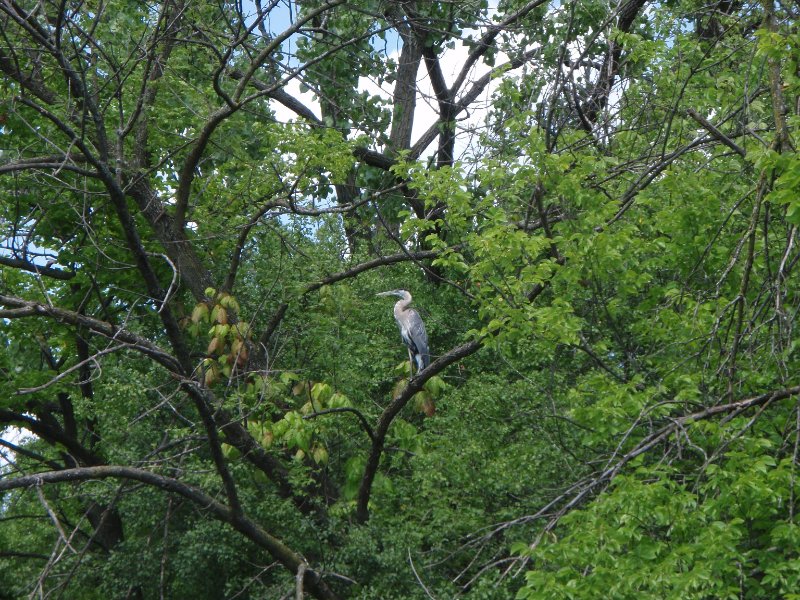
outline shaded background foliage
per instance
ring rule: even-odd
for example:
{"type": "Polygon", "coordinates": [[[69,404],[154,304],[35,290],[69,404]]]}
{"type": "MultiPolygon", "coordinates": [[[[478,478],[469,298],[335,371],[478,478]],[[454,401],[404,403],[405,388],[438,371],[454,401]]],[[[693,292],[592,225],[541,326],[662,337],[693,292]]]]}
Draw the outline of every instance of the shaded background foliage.
{"type": "Polygon", "coordinates": [[[399,598],[796,597],[800,575],[796,493],[800,420],[796,318],[800,168],[795,143],[798,119],[797,4],[786,2],[415,2],[190,3],[6,2],[0,4],[0,191],[0,450],[0,597],[138,598],[399,598]],[[428,329],[435,361],[412,379],[387,304],[374,293],[399,287],[411,289],[428,329]]]}

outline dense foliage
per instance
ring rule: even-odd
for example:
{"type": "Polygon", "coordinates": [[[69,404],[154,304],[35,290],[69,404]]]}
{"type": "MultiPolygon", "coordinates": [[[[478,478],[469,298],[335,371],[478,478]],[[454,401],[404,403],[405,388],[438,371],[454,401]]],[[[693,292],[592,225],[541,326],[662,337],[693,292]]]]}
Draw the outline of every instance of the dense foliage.
{"type": "Polygon", "coordinates": [[[441,2],[367,0],[239,3],[11,0],[0,3],[0,418],[0,598],[595,598],[800,598],[798,343],[793,330],[800,304],[798,277],[800,73],[797,2],[532,0],[441,2]],[[434,361],[413,377],[383,290],[410,289],[426,323],[434,361]]]}

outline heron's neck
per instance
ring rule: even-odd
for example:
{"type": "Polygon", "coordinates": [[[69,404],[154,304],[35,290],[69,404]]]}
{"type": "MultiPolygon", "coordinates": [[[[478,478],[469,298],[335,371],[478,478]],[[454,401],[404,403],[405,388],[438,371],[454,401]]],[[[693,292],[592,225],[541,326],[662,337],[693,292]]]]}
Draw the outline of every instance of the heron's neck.
{"type": "Polygon", "coordinates": [[[395,314],[398,314],[408,309],[408,308],[411,303],[411,299],[404,298],[398,301],[395,305],[394,310],[395,314]]]}

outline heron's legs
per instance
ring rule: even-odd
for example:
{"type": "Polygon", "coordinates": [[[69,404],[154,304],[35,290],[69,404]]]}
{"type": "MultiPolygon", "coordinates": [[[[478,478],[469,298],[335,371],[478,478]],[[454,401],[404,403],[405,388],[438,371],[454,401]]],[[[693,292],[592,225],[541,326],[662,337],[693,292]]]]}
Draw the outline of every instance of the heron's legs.
{"type": "Polygon", "coordinates": [[[410,348],[407,348],[409,357],[410,365],[410,371],[409,380],[413,379],[414,373],[414,361],[412,352],[410,348]]]}

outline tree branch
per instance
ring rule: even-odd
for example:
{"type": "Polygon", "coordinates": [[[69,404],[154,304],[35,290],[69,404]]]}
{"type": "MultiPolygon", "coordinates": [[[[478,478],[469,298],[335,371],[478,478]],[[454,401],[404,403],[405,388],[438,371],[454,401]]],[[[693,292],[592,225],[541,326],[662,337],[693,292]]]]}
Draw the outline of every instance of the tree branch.
{"type": "Polygon", "coordinates": [[[698,113],[692,108],[688,108],[687,114],[721,142],[736,152],[742,157],[746,157],[746,151],[738,145],[707,120],[698,113]]]}
{"type": "MultiPolygon", "coordinates": [[[[205,123],[181,170],[176,195],[175,220],[177,226],[183,230],[188,203],[189,195],[197,166],[213,133],[222,122],[236,112],[245,104],[259,97],[268,96],[268,89],[260,91],[258,95],[242,99],[243,94],[255,73],[267,60],[271,53],[277,50],[284,41],[299,31],[306,22],[344,2],[344,0],[332,0],[310,11],[281,33],[273,38],[251,62],[246,71],[241,75],[235,91],[226,104],[215,111],[205,123]]],[[[274,90],[279,88],[313,63],[318,62],[319,57],[293,70],[286,80],[273,85],[274,90]]]]}
{"type": "MultiPolygon", "coordinates": [[[[255,89],[265,93],[265,96],[278,102],[315,126],[324,126],[324,124],[315,114],[312,110],[293,96],[288,93],[282,88],[275,88],[275,86],[264,82],[252,76],[250,83],[255,89]]],[[[241,80],[245,75],[241,69],[233,68],[228,71],[228,75],[235,80],[241,80]]]]}
{"type": "Polygon", "coordinates": [[[373,442],[375,441],[375,435],[365,416],[357,409],[350,407],[338,407],[323,410],[309,414],[304,416],[303,419],[308,420],[328,414],[347,413],[351,413],[355,415],[361,423],[366,433],[373,442]]]}
{"type": "Polygon", "coordinates": [[[366,261],[346,270],[327,276],[321,280],[306,287],[303,293],[304,295],[310,292],[320,289],[321,287],[354,277],[363,272],[382,266],[413,260],[421,260],[433,258],[438,256],[442,253],[437,250],[422,251],[405,253],[398,253],[366,261]]]}
{"type": "Polygon", "coordinates": [[[18,454],[44,464],[54,470],[59,470],[63,467],[58,463],[28,449],[12,443],[4,439],[0,438],[0,446],[3,446],[18,454]]]}
{"type": "Polygon", "coordinates": [[[171,372],[176,374],[181,373],[180,363],[170,354],[148,340],[130,332],[124,329],[118,329],[115,325],[81,314],[56,307],[22,299],[14,296],[0,295],[0,305],[3,305],[25,310],[25,314],[21,313],[17,316],[43,316],[52,318],[65,324],[84,327],[109,339],[129,344],[131,348],[152,358],[171,372]]]}
{"type": "Polygon", "coordinates": [[[146,53],[146,65],[143,71],[143,76],[140,90],[135,107],[128,117],[127,122],[119,133],[120,138],[126,137],[132,129],[136,127],[133,155],[138,168],[146,169],[150,167],[148,119],[148,109],[154,105],[158,90],[157,81],[162,78],[166,66],[175,44],[175,36],[179,27],[186,7],[178,2],[166,1],[162,6],[152,40],[146,53]],[[161,40],[165,40],[160,54],[156,56],[156,48],[161,40]]]}
{"type": "Polygon", "coordinates": [[[498,35],[504,31],[511,25],[522,19],[533,10],[548,1],[546,0],[533,0],[502,21],[489,27],[484,34],[478,41],[468,55],[453,85],[450,90],[452,97],[456,94],[466,80],[472,67],[489,49],[498,35]]]}
{"type": "Polygon", "coordinates": [[[379,418],[375,429],[371,447],[358,492],[356,504],[356,518],[358,522],[363,523],[369,519],[369,502],[371,494],[372,485],[379,466],[385,443],[385,439],[392,421],[417,392],[421,391],[426,381],[450,365],[473,354],[483,347],[484,337],[466,343],[453,349],[433,362],[426,368],[418,373],[409,383],[402,393],[385,408],[379,418]]]}
{"type": "MultiPolygon", "coordinates": [[[[324,123],[317,117],[311,109],[281,88],[266,83],[253,77],[250,84],[256,89],[264,93],[265,97],[275,100],[305,119],[314,127],[324,127],[324,123]]],[[[363,147],[353,149],[353,155],[368,165],[376,167],[387,171],[395,164],[395,160],[380,152],[363,147]]],[[[245,75],[240,69],[231,69],[228,74],[234,79],[240,79],[245,75]]]]}
{"type": "MultiPolygon", "coordinates": [[[[619,63],[623,48],[622,45],[613,40],[608,40],[609,49],[599,73],[599,77],[589,98],[584,105],[582,112],[590,123],[595,123],[600,112],[605,108],[619,68],[619,63]]],[[[617,17],[616,30],[627,33],[641,10],[648,0],[628,0],[617,9],[617,17]]]]}
{"type": "Polygon", "coordinates": [[[32,262],[4,256],[0,256],[0,265],[8,266],[13,268],[30,272],[55,279],[66,281],[75,277],[76,273],[72,271],[68,271],[48,266],[40,266],[32,262]]]}
{"type": "Polygon", "coordinates": [[[4,72],[7,76],[16,81],[25,89],[29,91],[40,100],[48,104],[54,104],[57,98],[56,94],[45,85],[44,81],[33,77],[32,75],[26,75],[21,72],[17,64],[0,49],[0,71],[4,72]]]}
{"type": "Polygon", "coordinates": [[[235,517],[240,517],[243,513],[241,505],[239,500],[235,482],[223,455],[219,438],[219,431],[212,410],[212,404],[207,396],[207,392],[199,387],[193,382],[184,382],[184,387],[194,402],[203,422],[212,459],[219,475],[222,480],[224,489],[232,512],[235,517]]]}
{"type": "MultiPolygon", "coordinates": [[[[403,252],[366,261],[344,271],[329,275],[317,282],[307,285],[301,295],[305,295],[331,284],[354,277],[366,271],[383,266],[411,260],[421,260],[438,257],[441,251],[421,251],[419,252],[403,252]]],[[[282,303],[274,314],[259,340],[260,344],[265,346],[279,324],[289,307],[288,303],[282,303]]]]}
{"type": "Polygon", "coordinates": [[[167,211],[158,195],[143,178],[135,178],[126,187],[125,191],[136,203],[141,213],[147,220],[168,257],[174,262],[182,281],[191,292],[193,297],[199,302],[205,299],[205,288],[214,287],[211,275],[198,256],[194,247],[187,237],[184,231],[177,226],[177,221],[167,211]]]}
{"type": "Polygon", "coordinates": [[[278,35],[271,39],[269,44],[267,44],[251,62],[248,69],[242,76],[234,94],[234,100],[238,101],[254,74],[275,50],[279,49],[283,42],[293,35],[300,31],[304,25],[318,16],[339,5],[344,3],[345,0],[330,0],[330,1],[318,7],[307,12],[291,26],[278,35]]]}
{"type": "Polygon", "coordinates": [[[74,161],[86,162],[80,155],[70,154],[64,154],[62,155],[46,156],[15,160],[0,165],[0,174],[12,173],[29,170],[41,170],[48,169],[56,172],[65,171],[73,172],[83,176],[96,178],[98,173],[81,168],[69,162],[74,161]]]}
{"type": "MultiPolygon", "coordinates": [[[[473,82],[469,89],[455,103],[449,116],[453,119],[470,106],[498,74],[510,70],[517,69],[539,53],[541,49],[537,48],[522,53],[514,58],[496,67],[473,82]]],[[[439,135],[442,125],[447,122],[440,118],[425,131],[411,147],[408,158],[412,160],[419,158],[427,148],[439,135]]]]}
{"type": "Polygon", "coordinates": [[[597,488],[605,487],[619,474],[626,465],[639,456],[658,446],[691,423],[708,419],[722,415],[736,416],[751,408],[765,406],[773,402],[800,395],[799,385],[725,404],[717,405],[692,413],[676,417],[667,417],[668,424],[647,435],[629,451],[601,471],[572,485],[564,492],[549,502],[535,513],[503,524],[489,533],[489,537],[508,527],[530,522],[549,516],[549,521],[532,546],[536,546],[544,534],[555,528],[561,518],[595,492],[597,488]]]}
{"type": "MultiPolygon", "coordinates": [[[[263,529],[255,522],[243,515],[239,514],[199,489],[172,478],[167,477],[138,468],[121,466],[95,466],[39,473],[31,475],[0,480],[0,491],[40,486],[44,484],[77,483],[91,480],[111,478],[137,481],[185,498],[212,515],[215,519],[229,524],[254,543],[265,550],[285,567],[290,574],[296,574],[301,564],[305,564],[305,560],[280,540],[263,529]]],[[[321,578],[320,573],[308,568],[305,573],[304,582],[305,586],[315,597],[325,600],[336,600],[337,596],[331,591],[321,578]]]]}
{"type": "MultiPolygon", "coordinates": [[[[402,41],[402,48],[398,63],[396,79],[393,94],[392,124],[389,136],[388,151],[393,154],[410,147],[417,97],[417,75],[422,55],[422,45],[408,23],[398,16],[395,28],[401,37],[402,41]]],[[[392,14],[392,5],[387,5],[387,16],[392,14]]],[[[396,10],[400,12],[399,6],[396,10]]]]}
{"type": "Polygon", "coordinates": [[[17,413],[0,407],[0,423],[9,423],[16,424],[29,430],[52,445],[61,445],[77,464],[92,466],[102,465],[104,461],[98,456],[82,445],[74,438],[68,435],[58,424],[55,420],[51,419],[47,422],[29,415],[17,413]]]}

